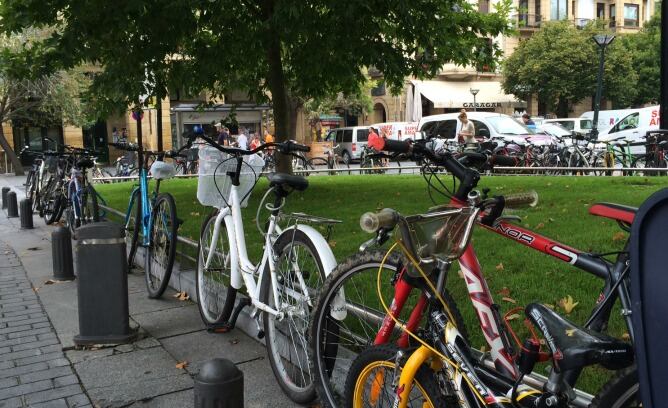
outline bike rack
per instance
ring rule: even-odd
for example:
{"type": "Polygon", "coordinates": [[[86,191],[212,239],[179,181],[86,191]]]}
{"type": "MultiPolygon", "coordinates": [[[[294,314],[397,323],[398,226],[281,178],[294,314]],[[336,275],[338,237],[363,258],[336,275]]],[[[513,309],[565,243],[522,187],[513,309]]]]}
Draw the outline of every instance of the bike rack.
{"type": "Polygon", "coordinates": [[[668,298],[665,293],[668,286],[668,275],[665,268],[668,263],[668,254],[665,250],[665,243],[668,238],[668,187],[653,194],[643,203],[636,214],[632,225],[630,246],[632,319],[634,327],[634,344],[636,354],[641,397],[644,407],[665,407],[664,387],[668,382],[668,356],[665,352],[665,346],[668,335],[668,322],[666,322],[666,310],[668,310],[668,298]]]}

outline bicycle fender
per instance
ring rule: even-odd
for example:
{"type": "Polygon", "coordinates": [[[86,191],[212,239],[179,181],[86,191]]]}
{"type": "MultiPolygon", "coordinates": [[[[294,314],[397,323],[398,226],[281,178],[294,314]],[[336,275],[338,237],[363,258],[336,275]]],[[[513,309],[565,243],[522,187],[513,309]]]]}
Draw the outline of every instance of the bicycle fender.
{"type": "MultiPolygon", "coordinates": [[[[329,276],[337,265],[336,260],[330,247],[323,236],[314,228],[308,225],[298,224],[283,231],[282,234],[286,233],[295,228],[307,235],[307,236],[313,243],[320,258],[325,272],[325,277],[329,276]]],[[[343,289],[341,288],[333,301],[330,312],[331,316],[337,320],[341,321],[346,318],[347,314],[345,306],[345,297],[343,289]]]]}

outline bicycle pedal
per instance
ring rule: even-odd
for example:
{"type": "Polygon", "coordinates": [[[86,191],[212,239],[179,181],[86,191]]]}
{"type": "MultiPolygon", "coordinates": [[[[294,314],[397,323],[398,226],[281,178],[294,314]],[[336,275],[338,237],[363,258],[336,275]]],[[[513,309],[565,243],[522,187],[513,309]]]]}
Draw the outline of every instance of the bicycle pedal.
{"type": "Polygon", "coordinates": [[[263,339],[265,337],[265,333],[264,330],[259,330],[257,334],[257,338],[259,339],[263,339]]]}
{"type": "Polygon", "coordinates": [[[231,331],[234,327],[233,325],[228,322],[224,322],[222,323],[208,326],[207,328],[207,332],[214,333],[227,333],[231,331]]]}

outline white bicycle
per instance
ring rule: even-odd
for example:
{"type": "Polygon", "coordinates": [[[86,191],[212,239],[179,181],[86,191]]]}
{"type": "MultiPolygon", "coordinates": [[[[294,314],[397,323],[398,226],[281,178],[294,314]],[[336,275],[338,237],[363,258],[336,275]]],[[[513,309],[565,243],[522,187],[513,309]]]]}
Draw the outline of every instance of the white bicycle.
{"type": "Polygon", "coordinates": [[[263,161],[255,152],[272,147],[286,154],[296,151],[308,151],[309,147],[290,142],[266,144],[252,151],[223,147],[207,137],[199,137],[206,142],[199,150],[198,200],[204,205],[217,208],[203,224],[200,235],[197,271],[197,291],[199,308],[204,321],[212,331],[225,332],[233,329],[240,312],[246,306],[252,306],[251,317],[256,320],[260,339],[265,335],[270,363],[280,386],[293,401],[303,404],[313,401],[316,397],[307,351],[306,335],[310,313],[316,298],[316,294],[326,277],[337,265],[326,239],[314,228],[304,223],[326,224],[331,233],[331,226],[339,221],[296,213],[285,213],[281,211],[289,192],[306,190],[309,182],[303,177],[277,173],[268,174],[270,188],[259,204],[255,223],[264,237],[264,251],[260,262],[254,265],[248,257],[241,213],[263,167],[263,161]],[[260,226],[260,214],[264,207],[270,212],[265,229],[260,226]],[[235,307],[236,294],[245,285],[248,297],[242,298],[235,307]],[[273,203],[265,204],[273,192],[273,203]]]}

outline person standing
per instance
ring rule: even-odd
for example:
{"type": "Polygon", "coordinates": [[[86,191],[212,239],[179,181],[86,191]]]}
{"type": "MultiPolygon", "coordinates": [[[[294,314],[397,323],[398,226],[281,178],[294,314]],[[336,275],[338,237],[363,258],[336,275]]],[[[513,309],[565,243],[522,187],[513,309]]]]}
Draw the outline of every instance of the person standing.
{"type": "Polygon", "coordinates": [[[229,145],[229,135],[225,130],[226,128],[222,126],[220,122],[216,124],[217,136],[217,140],[218,144],[225,146],[229,145]]]}
{"type": "Polygon", "coordinates": [[[246,129],[244,128],[240,128],[238,137],[237,138],[237,143],[239,148],[244,150],[248,150],[248,138],[246,134],[246,129]]]}
{"type": "Polygon", "coordinates": [[[522,116],[522,120],[525,125],[531,130],[535,131],[536,130],[536,126],[534,121],[533,121],[528,113],[524,113],[522,116]]]}
{"type": "Polygon", "coordinates": [[[252,131],[250,139],[249,150],[253,150],[259,147],[261,143],[258,136],[253,132],[252,131]]]}
{"type": "Polygon", "coordinates": [[[468,117],[466,112],[463,108],[458,117],[461,123],[461,128],[458,135],[460,142],[464,143],[466,149],[476,149],[478,145],[478,141],[475,137],[475,128],[472,122],[468,120],[468,117]]]}
{"type": "Polygon", "coordinates": [[[368,146],[374,149],[374,150],[381,151],[383,148],[386,140],[379,135],[374,127],[369,127],[369,132],[367,142],[368,146]]]}
{"type": "Polygon", "coordinates": [[[112,139],[113,143],[118,143],[120,138],[119,133],[116,127],[113,127],[112,130],[112,139]]]}

